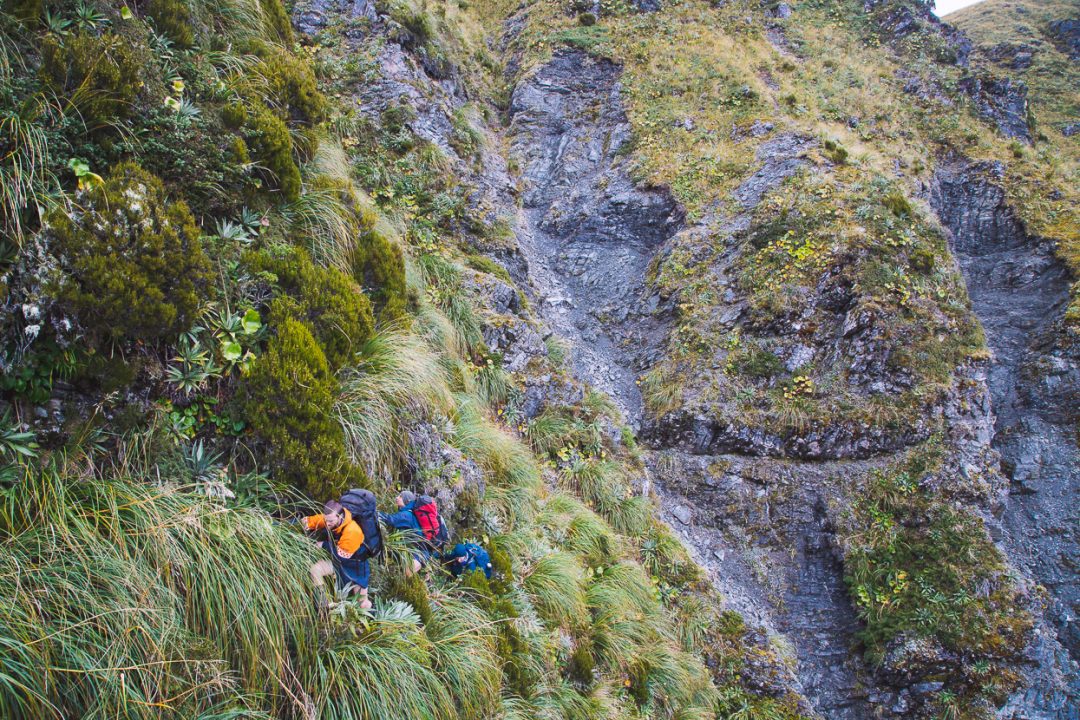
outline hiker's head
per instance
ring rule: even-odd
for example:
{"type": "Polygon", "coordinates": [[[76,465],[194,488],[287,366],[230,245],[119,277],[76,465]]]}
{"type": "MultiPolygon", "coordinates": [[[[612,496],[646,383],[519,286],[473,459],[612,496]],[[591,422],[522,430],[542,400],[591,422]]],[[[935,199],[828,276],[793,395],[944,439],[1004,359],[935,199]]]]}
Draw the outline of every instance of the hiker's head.
{"type": "Polygon", "coordinates": [[[404,490],[396,497],[397,506],[400,508],[405,506],[415,501],[416,495],[412,491],[404,490]]]}
{"type": "Polygon", "coordinates": [[[331,500],[325,503],[323,510],[324,519],[328,528],[332,530],[335,529],[343,523],[345,519],[345,508],[337,501],[331,500]]]}

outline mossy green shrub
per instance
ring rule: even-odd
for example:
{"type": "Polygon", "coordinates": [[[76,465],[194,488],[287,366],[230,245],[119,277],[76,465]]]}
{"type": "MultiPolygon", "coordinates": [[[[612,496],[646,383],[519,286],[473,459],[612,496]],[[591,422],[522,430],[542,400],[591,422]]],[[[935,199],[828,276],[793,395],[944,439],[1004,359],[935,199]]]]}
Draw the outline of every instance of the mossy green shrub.
{"type": "Polygon", "coordinates": [[[298,248],[287,248],[280,254],[252,254],[247,257],[248,263],[255,269],[273,274],[280,290],[288,295],[275,301],[271,313],[272,321],[286,317],[299,320],[309,327],[326,357],[330,370],[334,371],[353,361],[356,350],[372,335],[374,324],[370,302],[353,280],[339,270],[315,265],[305,250],[298,248]]]}
{"type": "Polygon", "coordinates": [[[369,294],[379,311],[380,318],[384,320],[399,321],[407,317],[408,295],[403,252],[398,244],[379,231],[374,213],[369,210],[360,215],[360,232],[351,262],[353,275],[369,294]]]}
{"type": "Polygon", "coordinates": [[[324,353],[306,325],[299,320],[285,317],[276,326],[276,333],[237,393],[240,412],[251,428],[259,449],[270,461],[269,469],[278,481],[287,482],[319,498],[333,496],[343,488],[358,483],[359,471],[349,465],[345,456],[342,430],[332,413],[337,386],[324,353]]]}
{"type": "Polygon", "coordinates": [[[116,166],[104,181],[78,197],[80,208],[70,214],[58,208],[45,218],[51,244],[62,271],[57,290],[58,297],[78,318],[83,327],[95,338],[153,340],[174,335],[190,327],[202,298],[212,283],[211,265],[200,243],[200,232],[185,203],[167,201],[163,185],[157,177],[131,162],[116,166]]]}
{"type": "MultiPolygon", "coordinates": [[[[477,603],[489,616],[496,634],[496,648],[503,665],[503,670],[508,688],[523,697],[527,697],[540,679],[533,658],[533,649],[515,622],[520,615],[510,595],[512,590],[507,574],[503,580],[496,568],[496,577],[488,581],[481,572],[472,572],[463,577],[462,584],[474,594],[477,603]]],[[[492,564],[496,565],[495,553],[492,553],[492,564]]],[[[505,554],[502,559],[508,563],[505,554]]]]}
{"type": "Polygon", "coordinates": [[[319,89],[314,75],[308,63],[285,50],[259,41],[252,41],[244,46],[247,52],[258,57],[260,61],[251,67],[257,92],[271,103],[282,119],[287,120],[290,124],[312,126],[326,119],[327,101],[319,89]]]}
{"type": "MultiPolygon", "coordinates": [[[[1002,556],[977,515],[957,508],[924,485],[927,475],[941,470],[939,457],[932,447],[915,451],[905,463],[873,472],[843,522],[845,577],[859,615],[865,625],[859,636],[872,662],[881,663],[888,645],[897,638],[921,639],[941,645],[958,661],[949,670],[946,690],[977,703],[981,698],[1000,703],[1020,680],[1009,666],[1021,658],[1032,622],[1002,556]]],[[[941,672],[932,666],[924,672],[941,672]]]]}
{"type": "Polygon", "coordinates": [[[96,130],[131,115],[142,83],[139,75],[149,62],[149,56],[128,38],[109,33],[99,36],[84,31],[61,39],[51,35],[45,36],[42,47],[41,76],[47,87],[72,104],[78,111],[89,130],[96,130]]]}
{"type": "Polygon", "coordinates": [[[267,107],[257,104],[245,113],[244,135],[247,143],[254,156],[267,171],[280,192],[284,201],[291,202],[299,198],[302,191],[302,182],[299,168],[293,156],[293,147],[288,128],[283,120],[276,115],[267,107]]]}
{"type": "Polygon", "coordinates": [[[189,49],[194,45],[196,38],[189,6],[184,0],[150,0],[145,7],[145,14],[151,18],[156,29],[170,38],[179,49],[189,49]]]}
{"type": "Polygon", "coordinates": [[[314,77],[306,64],[283,50],[259,41],[249,41],[240,49],[261,59],[251,69],[252,76],[239,87],[241,97],[225,105],[221,111],[222,120],[228,128],[240,131],[251,154],[265,170],[269,180],[280,190],[285,202],[295,202],[302,192],[302,182],[296,155],[312,157],[317,149],[317,136],[311,128],[325,118],[326,101],[317,88],[314,77]],[[301,127],[297,135],[304,140],[298,148],[290,131],[290,124],[301,127]]]}
{"type": "Polygon", "coordinates": [[[292,45],[295,40],[289,14],[281,0],[257,0],[263,14],[264,33],[266,37],[287,47],[292,45]]]}
{"type": "Polygon", "coordinates": [[[4,12],[9,13],[21,22],[27,25],[36,25],[40,19],[44,11],[44,0],[5,0],[2,6],[4,12]]]}
{"type": "Polygon", "coordinates": [[[414,574],[407,577],[401,572],[392,570],[386,574],[387,582],[387,593],[409,604],[425,624],[431,624],[434,613],[427,585],[422,574],[414,574]]]}

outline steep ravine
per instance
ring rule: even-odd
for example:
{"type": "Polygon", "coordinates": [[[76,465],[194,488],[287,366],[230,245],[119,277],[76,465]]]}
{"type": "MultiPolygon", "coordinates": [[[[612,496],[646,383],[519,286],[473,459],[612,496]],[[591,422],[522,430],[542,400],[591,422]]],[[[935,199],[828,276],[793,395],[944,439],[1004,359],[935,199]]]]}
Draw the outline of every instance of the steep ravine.
{"type": "Polygon", "coordinates": [[[656,296],[647,299],[644,281],[647,267],[658,247],[682,226],[682,214],[666,190],[635,187],[618,156],[631,131],[620,98],[619,70],[611,61],[596,59],[581,52],[562,52],[514,91],[510,106],[512,150],[521,167],[525,188],[521,213],[515,229],[518,245],[529,266],[529,280],[544,317],[558,334],[572,343],[571,362],[577,377],[613,397],[630,424],[636,427],[641,414],[641,397],[636,384],[637,372],[646,366],[657,342],[663,339],[665,323],[656,296]]]}
{"type": "Polygon", "coordinates": [[[1078,574],[1080,511],[1075,501],[1080,493],[1080,452],[1077,447],[1077,409],[1080,403],[1080,356],[1060,343],[1060,321],[1069,296],[1070,275],[1049,244],[1028,234],[1009,208],[999,182],[1002,169],[995,165],[953,161],[939,167],[930,192],[930,203],[951,234],[951,246],[966,280],[973,310],[982,322],[993,356],[988,380],[995,418],[993,446],[1001,455],[1001,470],[1011,482],[1000,518],[1000,539],[1013,563],[1047,589],[1047,606],[1034,650],[1041,671],[1023,703],[1048,718],[1076,717],[1080,703],[1080,628],[1076,616],[1080,601],[1080,578],[1078,574]],[[1071,685],[1071,695],[1058,689],[1063,685],[1071,685]]]}
{"type": "MultiPolygon", "coordinates": [[[[620,163],[619,149],[630,135],[619,92],[619,68],[579,52],[562,52],[521,83],[512,94],[509,132],[513,156],[520,165],[525,186],[515,234],[528,268],[529,289],[543,318],[570,344],[574,374],[612,396],[636,428],[643,409],[634,377],[648,366],[666,337],[668,311],[644,282],[650,260],[676,232],[694,232],[697,228],[683,228],[681,212],[665,191],[636,187],[620,163]]],[[[851,647],[857,623],[843,584],[841,568],[833,550],[826,513],[831,474],[850,472],[865,463],[787,463],[753,457],[696,455],[657,447],[651,464],[664,519],[674,528],[733,608],[774,637],[774,642],[793,662],[799,690],[823,716],[855,720],[869,716],[867,677],[851,647]],[[730,517],[707,508],[760,507],[759,518],[730,517]],[[744,530],[756,524],[768,538],[749,537],[744,530]]],[[[782,159],[764,151],[761,170],[750,177],[736,196],[744,210],[759,202],[764,192],[796,169],[803,144],[780,137],[762,147],[789,149],[782,159]]],[[[725,225],[744,224],[748,219],[738,215],[725,225]]]]}
{"type": "MultiPolygon", "coordinates": [[[[634,379],[656,359],[669,329],[670,310],[645,282],[650,262],[677,233],[701,232],[701,225],[686,226],[680,209],[664,189],[636,187],[622,163],[620,150],[629,137],[617,66],[576,51],[563,51],[520,82],[511,98],[509,134],[512,157],[521,168],[524,199],[513,229],[527,269],[527,285],[540,314],[571,346],[571,365],[577,377],[612,396],[635,429],[642,425],[642,400],[634,379]]],[[[953,235],[953,247],[995,358],[987,378],[972,368],[971,387],[990,387],[996,422],[994,442],[1013,487],[1001,518],[1001,541],[1014,564],[1048,588],[1051,599],[1044,623],[1033,644],[1030,689],[1010,702],[1012,717],[1064,719],[1074,714],[1076,671],[1065,648],[1076,653],[1076,580],[1070,564],[1075,556],[1077,466],[1074,423],[1061,409],[1075,406],[1080,379],[1075,358],[1053,344],[1053,329],[1068,296],[1068,275],[1049,250],[1023,232],[996,185],[973,181],[989,169],[947,165],[940,171],[931,194],[932,204],[953,235]]],[[[666,446],[662,433],[652,433],[651,485],[661,496],[662,516],[681,537],[734,609],[769,632],[792,663],[798,690],[823,717],[854,720],[874,716],[904,717],[924,689],[886,686],[868,672],[853,644],[859,626],[843,583],[843,569],[837,557],[831,518],[844,502],[839,482],[888,461],[889,454],[861,461],[797,462],[666,446]]],[[[803,145],[788,148],[781,137],[763,140],[757,156],[762,165],[733,195],[744,211],[753,208],[766,190],[755,185],[778,160],[793,172],[803,145]],[[782,146],[779,159],[764,150],[782,146]]],[[[957,452],[981,453],[989,436],[989,407],[974,396],[954,399],[950,421],[968,429],[986,427],[957,452]]],[[[731,228],[744,217],[702,220],[731,228]]]]}

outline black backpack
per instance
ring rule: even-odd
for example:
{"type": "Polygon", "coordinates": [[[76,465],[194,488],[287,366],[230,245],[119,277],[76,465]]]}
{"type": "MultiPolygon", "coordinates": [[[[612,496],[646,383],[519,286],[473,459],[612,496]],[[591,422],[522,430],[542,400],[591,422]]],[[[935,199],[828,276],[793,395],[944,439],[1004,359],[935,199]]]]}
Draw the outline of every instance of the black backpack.
{"type": "Polygon", "coordinates": [[[360,560],[365,560],[380,555],[383,549],[383,545],[376,507],[376,498],[372,492],[364,489],[349,489],[340,499],[340,503],[351,512],[353,518],[359,525],[364,535],[364,543],[354,557],[360,560]]]}

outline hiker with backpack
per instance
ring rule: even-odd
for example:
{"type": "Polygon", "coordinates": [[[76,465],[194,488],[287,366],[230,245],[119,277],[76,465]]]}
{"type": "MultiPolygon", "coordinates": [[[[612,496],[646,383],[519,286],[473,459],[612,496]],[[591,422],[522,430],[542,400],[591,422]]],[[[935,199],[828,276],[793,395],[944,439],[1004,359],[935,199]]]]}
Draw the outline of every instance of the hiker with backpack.
{"type": "Polygon", "coordinates": [[[417,573],[446,540],[448,535],[445,525],[441,522],[435,502],[429,495],[423,495],[418,498],[414,491],[404,490],[395,498],[398,509],[395,513],[381,515],[383,522],[395,529],[405,532],[407,538],[414,546],[411,566],[405,570],[407,576],[417,573]]]}
{"type": "Polygon", "coordinates": [[[382,551],[382,541],[375,507],[376,503],[374,494],[367,490],[353,489],[344,494],[340,501],[331,500],[324,505],[323,513],[299,519],[301,523],[308,532],[324,531],[327,537],[318,544],[330,554],[330,560],[323,560],[314,564],[310,571],[316,586],[321,588],[325,577],[336,575],[339,587],[353,586],[349,592],[360,594],[360,608],[368,609],[372,606],[368,598],[368,588],[370,577],[370,559],[382,551]]]}
{"type": "Polygon", "coordinates": [[[487,579],[491,578],[493,570],[489,554],[479,544],[468,542],[456,544],[452,550],[442,556],[444,564],[454,577],[458,577],[474,571],[482,571],[487,579]]]}
{"type": "Polygon", "coordinates": [[[439,553],[449,540],[449,533],[446,525],[440,517],[436,503],[433,497],[426,494],[419,495],[413,504],[413,513],[416,517],[422,533],[424,537],[425,547],[430,555],[435,555],[439,553]]]}

